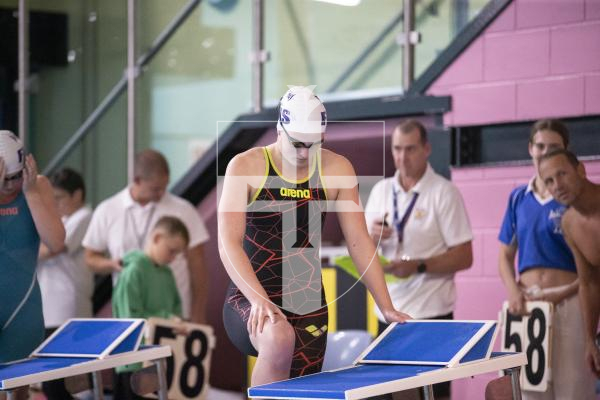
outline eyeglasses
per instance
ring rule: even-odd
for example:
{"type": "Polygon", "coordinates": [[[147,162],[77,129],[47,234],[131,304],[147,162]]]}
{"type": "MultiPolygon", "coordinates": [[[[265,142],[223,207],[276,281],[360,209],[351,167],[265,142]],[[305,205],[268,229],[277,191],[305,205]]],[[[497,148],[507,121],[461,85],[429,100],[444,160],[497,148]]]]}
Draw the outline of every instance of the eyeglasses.
{"type": "Polygon", "coordinates": [[[23,171],[20,171],[8,177],[6,177],[5,176],[4,181],[7,182],[13,181],[21,179],[23,175],[23,171]]]}
{"type": "Polygon", "coordinates": [[[320,146],[324,143],[324,139],[323,139],[319,141],[308,144],[304,142],[299,141],[291,137],[285,128],[282,122],[280,125],[285,133],[290,143],[294,148],[299,149],[304,148],[309,149],[314,145],[320,146]]]}

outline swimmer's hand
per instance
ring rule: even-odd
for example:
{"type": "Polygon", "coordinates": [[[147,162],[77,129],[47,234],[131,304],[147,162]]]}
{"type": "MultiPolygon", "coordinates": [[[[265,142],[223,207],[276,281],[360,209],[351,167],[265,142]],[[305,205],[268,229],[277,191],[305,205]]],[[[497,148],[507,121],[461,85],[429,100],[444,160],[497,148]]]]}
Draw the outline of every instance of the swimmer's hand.
{"type": "Polygon", "coordinates": [[[279,307],[267,299],[261,298],[259,300],[252,303],[249,319],[248,318],[247,328],[250,335],[253,336],[259,333],[262,333],[266,318],[268,318],[271,323],[275,323],[279,318],[287,319],[279,307]]]}
{"type": "Polygon", "coordinates": [[[413,318],[407,314],[401,312],[394,309],[390,309],[388,310],[382,310],[382,313],[385,319],[388,324],[394,322],[403,323],[413,318]]]}
{"type": "Polygon", "coordinates": [[[23,182],[22,187],[24,192],[33,192],[39,189],[37,184],[38,170],[37,164],[35,160],[31,154],[28,154],[25,159],[25,162],[23,170],[23,182]]]}

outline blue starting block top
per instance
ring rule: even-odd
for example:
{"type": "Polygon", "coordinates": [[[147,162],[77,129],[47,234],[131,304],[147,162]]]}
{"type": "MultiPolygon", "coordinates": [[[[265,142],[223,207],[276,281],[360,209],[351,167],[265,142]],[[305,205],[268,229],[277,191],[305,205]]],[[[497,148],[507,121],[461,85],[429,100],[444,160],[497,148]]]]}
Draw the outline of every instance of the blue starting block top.
{"type": "Polygon", "coordinates": [[[450,368],[437,365],[408,365],[374,364],[360,365],[339,370],[329,371],[254,387],[248,390],[249,397],[255,397],[267,399],[309,399],[332,400],[345,399],[349,400],[362,399],[429,385],[437,383],[505,369],[527,364],[526,355],[522,353],[493,353],[489,359],[450,368]]]}
{"type": "Polygon", "coordinates": [[[23,359],[0,365],[0,391],[9,390],[37,382],[41,382],[115,367],[139,362],[167,357],[171,354],[171,349],[167,346],[140,346],[143,335],[145,320],[141,319],[71,319],[64,323],[60,328],[35,350],[29,358],[23,359]]]}
{"type": "Polygon", "coordinates": [[[98,371],[124,365],[167,357],[172,354],[169,346],[140,346],[137,350],[109,356],[101,359],[96,357],[36,357],[24,359],[0,365],[0,391],[13,389],[35,383],[98,371]]]}
{"type": "Polygon", "coordinates": [[[361,355],[354,363],[436,365],[451,366],[489,358],[496,333],[496,321],[472,321],[410,320],[403,324],[391,324],[361,355]]]}
{"type": "Polygon", "coordinates": [[[282,381],[260,386],[250,389],[249,394],[253,397],[263,398],[276,397],[304,398],[333,399],[345,399],[345,392],[362,387],[375,385],[409,377],[443,368],[442,366],[392,365],[360,365],[355,367],[351,367],[334,371],[328,371],[285,381],[282,381]]]}
{"type": "Polygon", "coordinates": [[[70,319],[58,329],[32,353],[31,357],[64,357],[103,358],[107,356],[137,350],[142,339],[145,320],[141,319],[70,319]]]}

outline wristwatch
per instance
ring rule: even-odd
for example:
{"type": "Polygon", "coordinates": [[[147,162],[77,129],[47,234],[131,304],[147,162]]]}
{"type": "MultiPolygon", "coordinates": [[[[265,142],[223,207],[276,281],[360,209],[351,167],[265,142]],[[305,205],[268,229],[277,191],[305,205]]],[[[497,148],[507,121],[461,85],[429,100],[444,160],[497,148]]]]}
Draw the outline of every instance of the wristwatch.
{"type": "Polygon", "coordinates": [[[427,266],[424,261],[422,261],[418,264],[417,269],[417,273],[421,274],[426,272],[427,268],[427,266]]]}

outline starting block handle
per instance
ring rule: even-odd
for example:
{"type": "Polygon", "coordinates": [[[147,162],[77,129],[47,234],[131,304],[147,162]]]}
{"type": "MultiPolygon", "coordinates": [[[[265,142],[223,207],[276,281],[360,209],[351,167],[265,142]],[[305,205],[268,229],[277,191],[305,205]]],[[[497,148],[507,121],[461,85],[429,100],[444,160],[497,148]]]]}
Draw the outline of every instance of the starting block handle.
{"type": "Polygon", "coordinates": [[[512,394],[513,400],[522,400],[520,384],[520,373],[521,367],[520,366],[511,368],[504,370],[505,374],[509,375],[511,380],[512,394]]]}
{"type": "Polygon", "coordinates": [[[155,361],[156,366],[157,370],[159,385],[159,389],[158,394],[159,400],[168,400],[168,388],[166,374],[167,367],[165,358],[162,358],[155,361]]]}
{"type": "Polygon", "coordinates": [[[93,379],[93,388],[94,400],[104,400],[103,391],[103,383],[102,378],[101,371],[95,371],[92,373],[93,379]]]}
{"type": "Polygon", "coordinates": [[[426,385],[428,386],[424,386],[423,389],[424,400],[434,400],[434,396],[433,387],[432,385],[426,385]]]}

